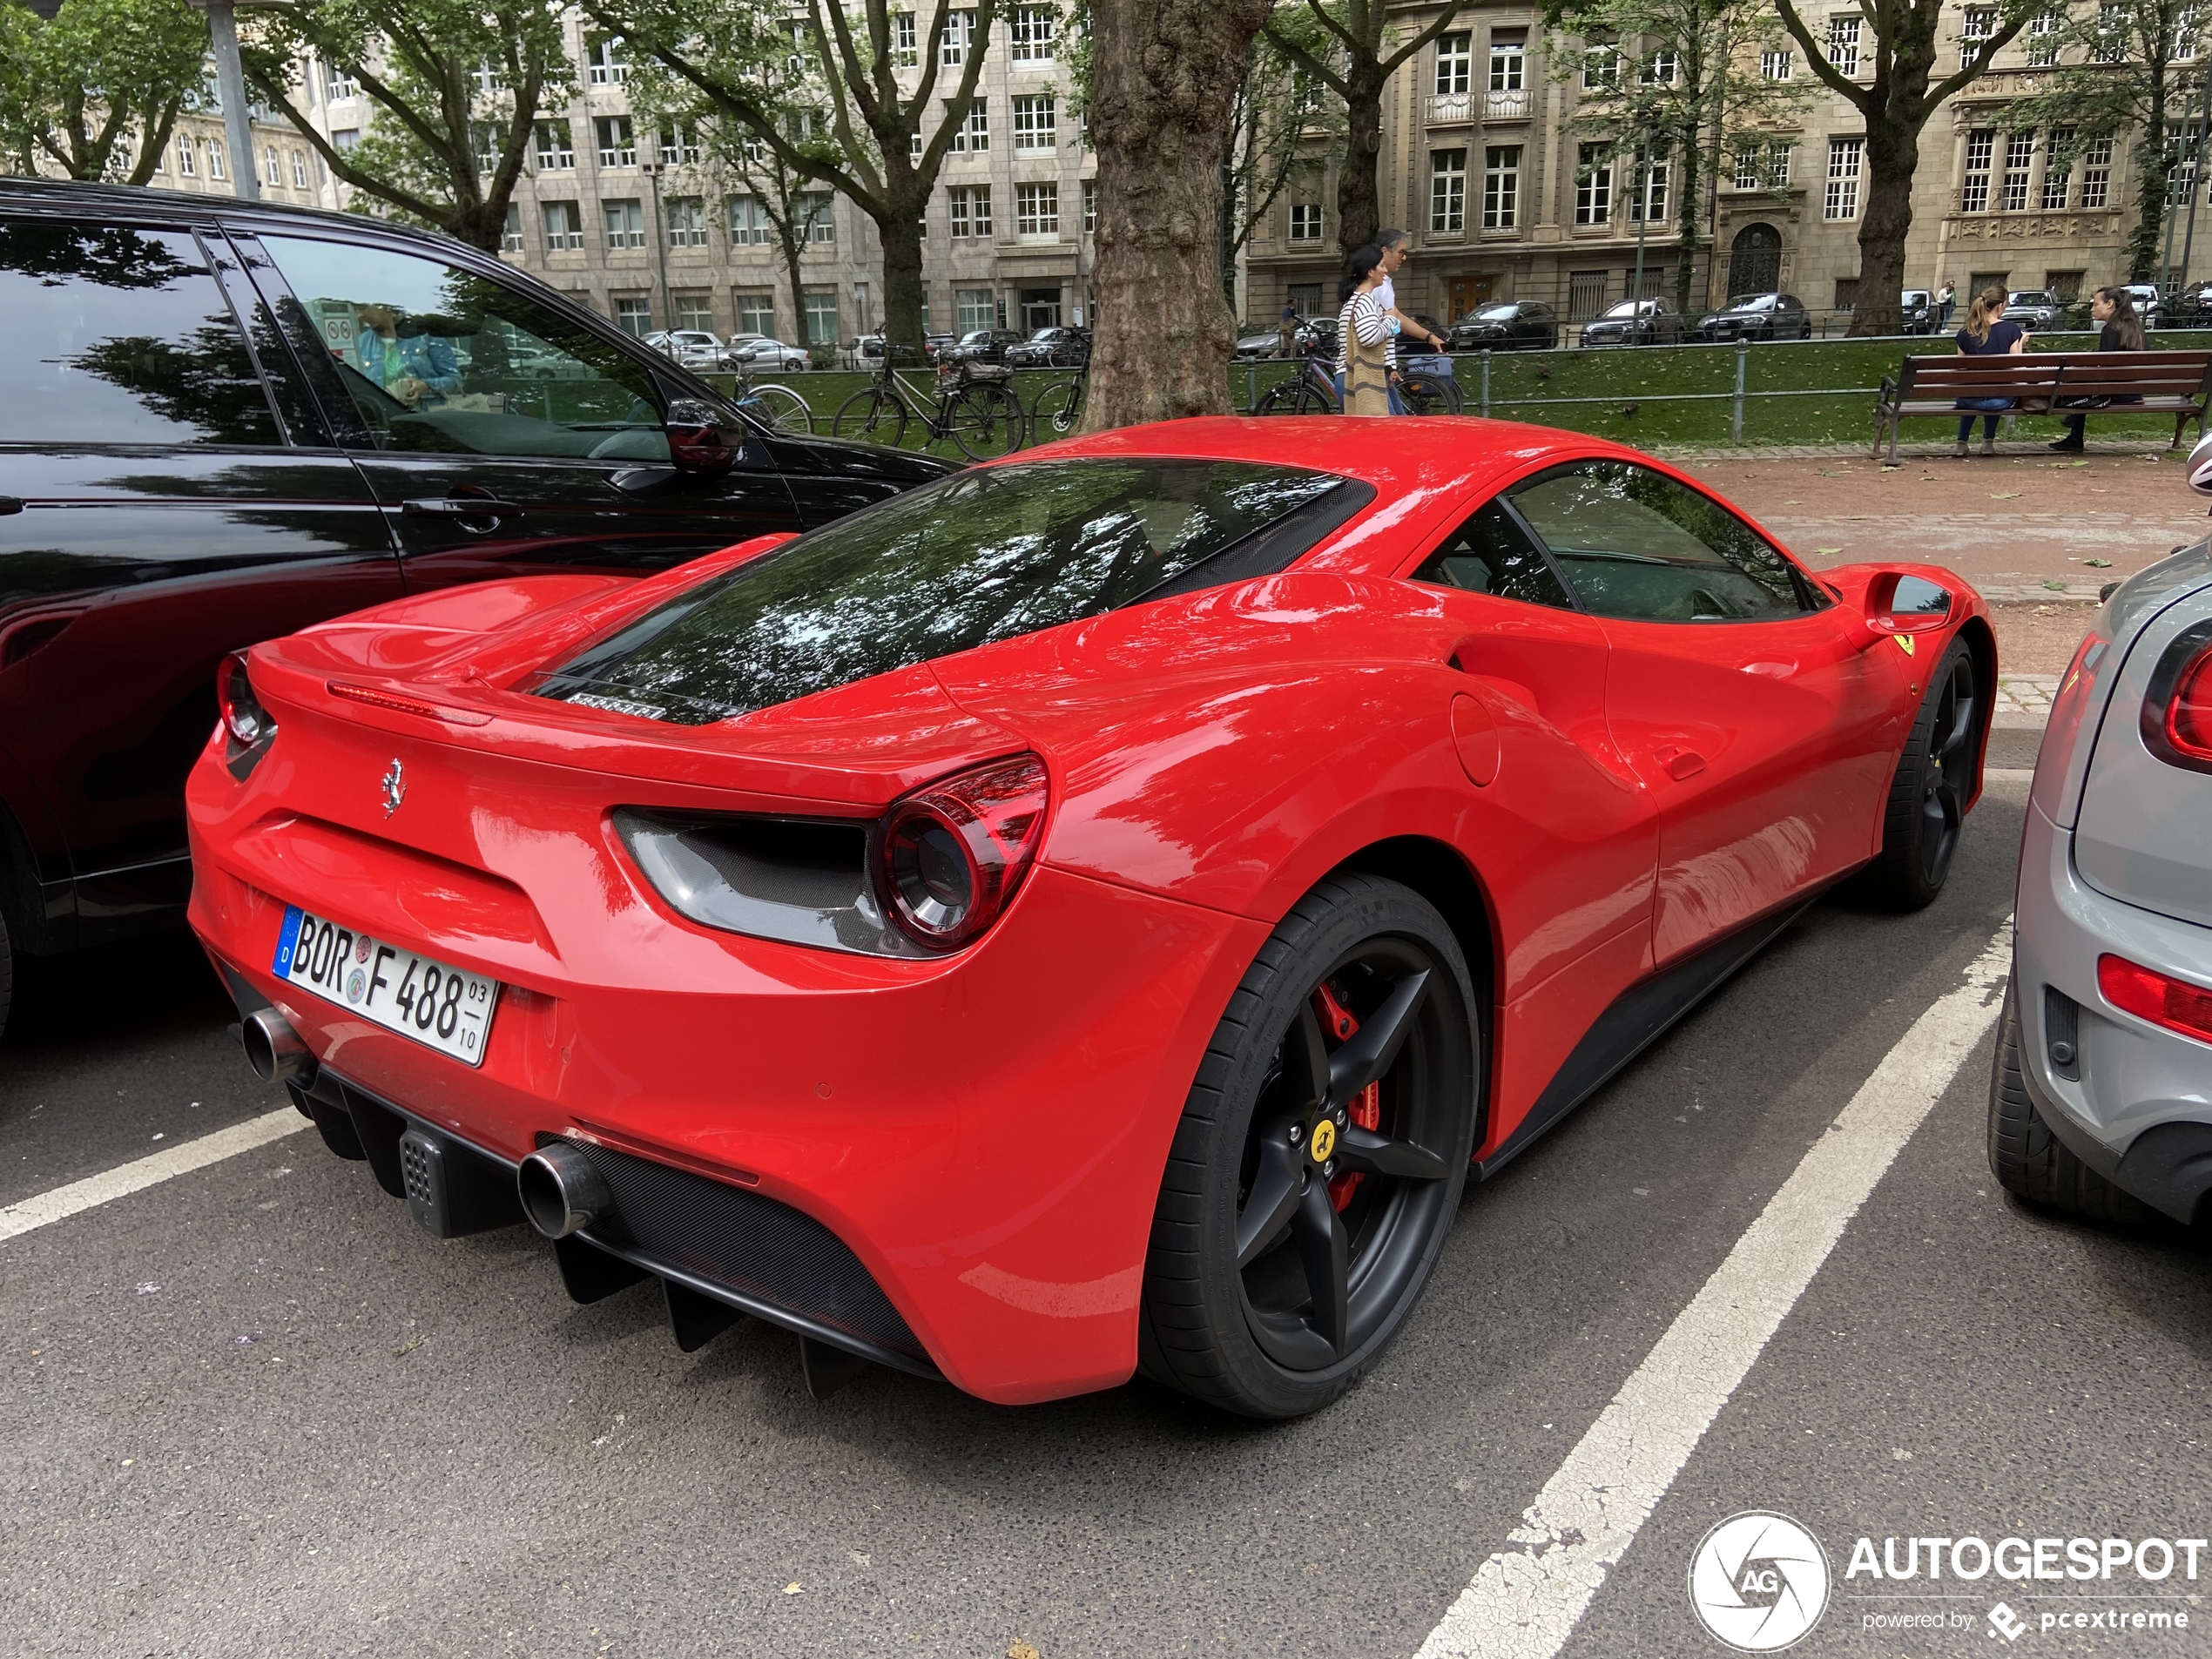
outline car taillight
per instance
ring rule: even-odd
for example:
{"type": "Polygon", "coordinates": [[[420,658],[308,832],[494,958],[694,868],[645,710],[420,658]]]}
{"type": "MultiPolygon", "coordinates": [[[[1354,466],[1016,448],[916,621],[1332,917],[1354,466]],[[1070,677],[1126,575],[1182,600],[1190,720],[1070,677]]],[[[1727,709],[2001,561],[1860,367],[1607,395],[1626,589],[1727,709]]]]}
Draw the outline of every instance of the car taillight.
{"type": "Polygon", "coordinates": [[[2163,1028],[2212,1044],[2212,990],[2184,981],[2107,954],[2100,956],[2098,965],[2099,988],[2107,1001],[2115,1008],[2163,1028]]]}
{"type": "Polygon", "coordinates": [[[1033,862],[1042,836],[1049,800],[1047,770],[1039,757],[1027,755],[977,767],[930,785],[895,802],[886,815],[878,844],[876,878],[885,909],[909,937],[930,950],[947,951],[966,945],[987,929],[1012,900],[1033,862]]]}
{"type": "Polygon", "coordinates": [[[2212,772],[2212,621],[2204,621],[2186,629],[2166,646],[2151,674],[2139,726],[2145,745],[2154,755],[2173,765],[2212,772]]]}
{"type": "Polygon", "coordinates": [[[2212,763],[2212,644],[2208,644],[2186,664],[2161,715],[2161,726],[2169,743],[2193,759],[2212,763]]]}
{"type": "Polygon", "coordinates": [[[244,652],[228,655],[218,668],[217,696],[220,721],[229,738],[241,749],[251,749],[267,739],[275,731],[275,723],[260,702],[253,688],[244,652]]]}

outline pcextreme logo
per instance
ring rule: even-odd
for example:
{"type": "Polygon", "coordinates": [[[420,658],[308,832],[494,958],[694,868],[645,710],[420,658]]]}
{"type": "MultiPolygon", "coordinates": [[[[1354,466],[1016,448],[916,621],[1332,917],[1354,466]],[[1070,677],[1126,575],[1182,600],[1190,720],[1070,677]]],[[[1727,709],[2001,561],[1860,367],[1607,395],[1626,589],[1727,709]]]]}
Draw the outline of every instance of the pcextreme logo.
{"type": "Polygon", "coordinates": [[[1708,1531],[1694,1554],[1688,1580],[1691,1603],[1701,1622],[1716,1639],[1742,1652],[1765,1653],[1789,1648],[1811,1631],[1827,1605],[1831,1581],[1828,1558],[1816,1537],[1793,1520],[1777,1514],[1752,1511],[1732,1516],[1708,1531]]]}

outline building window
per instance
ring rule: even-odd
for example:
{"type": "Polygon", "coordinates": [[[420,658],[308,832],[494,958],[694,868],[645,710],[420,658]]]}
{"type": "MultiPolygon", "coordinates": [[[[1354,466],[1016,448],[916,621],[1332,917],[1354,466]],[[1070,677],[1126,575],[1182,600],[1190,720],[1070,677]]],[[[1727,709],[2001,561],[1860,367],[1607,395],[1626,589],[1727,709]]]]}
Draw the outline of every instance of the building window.
{"type": "Polygon", "coordinates": [[[226,158],[222,141],[211,138],[204,140],[208,178],[220,181],[226,178],[226,158]]]}
{"type": "Polygon", "coordinates": [[[2170,207],[2187,204],[2194,189],[2197,169],[2198,142],[2194,122],[2186,125],[2168,123],[2166,149],[2167,180],[2167,205],[2170,207]]]}
{"type": "Polygon", "coordinates": [[[990,150],[990,132],[988,107],[980,98],[972,104],[967,119],[955,132],[950,148],[954,152],[982,153],[990,150]]]}
{"type": "Polygon", "coordinates": [[[1673,49],[1662,49],[1655,51],[1644,59],[1639,71],[1639,84],[1649,86],[1669,86],[1675,83],[1678,71],[1678,55],[1673,49]]]}
{"type": "Polygon", "coordinates": [[[614,86],[626,83],[630,67],[625,43],[617,37],[596,35],[587,37],[587,65],[589,84],[595,86],[614,86]]]}
{"type": "Polygon", "coordinates": [[[975,12],[972,10],[949,11],[942,31],[940,48],[941,64],[947,67],[962,66],[974,35],[975,12]]]}
{"type": "Polygon", "coordinates": [[[2102,65],[2124,62],[2128,54],[2129,8],[2125,0],[2105,0],[2099,11],[2095,37],[2091,51],[2091,61],[2102,65]]]}
{"type": "Polygon", "coordinates": [[[342,155],[354,150],[361,142],[361,130],[356,127],[336,128],[331,132],[332,147],[342,155]]]}
{"type": "Polygon", "coordinates": [[[794,201],[794,217],[803,227],[803,239],[810,243],[827,245],[835,243],[836,236],[832,192],[826,190],[809,190],[798,192],[794,201]]]}
{"type": "Polygon", "coordinates": [[[834,290],[807,290],[803,296],[806,311],[806,343],[813,346],[835,346],[840,339],[837,297],[834,290]]]}
{"type": "Polygon", "coordinates": [[[1985,129],[1971,131],[1967,136],[1959,206],[1961,212],[1979,212],[1987,210],[1995,134],[1985,129]]]}
{"type": "Polygon", "coordinates": [[[705,199],[699,197],[678,197],[666,200],[665,206],[668,241],[671,247],[705,247],[710,243],[705,199]]]}
{"type": "Polygon", "coordinates": [[[1618,89],[1620,57],[1618,47],[1609,44],[1600,44],[1585,48],[1581,71],[1581,86],[1584,91],[1611,91],[1618,89]]]}
{"type": "Polygon", "coordinates": [[[653,331],[650,298],[638,296],[615,297],[613,302],[616,324],[624,332],[640,339],[653,331]]]}
{"type": "Polygon", "coordinates": [[[2199,51],[2198,8],[2193,4],[2181,6],[2174,15],[2174,32],[2171,44],[2170,56],[2176,60],[2195,60],[2199,51]]]}
{"type": "Polygon", "coordinates": [[[1482,228],[1486,231],[1510,231],[1517,227],[1517,211],[1522,146],[1491,146],[1485,151],[1484,192],[1482,228]]]}
{"type": "Polygon", "coordinates": [[[1519,40],[1501,40],[1494,38],[1489,50],[1487,67],[1488,91],[1494,93],[1508,92],[1518,93],[1524,91],[1525,44],[1519,40]]]}
{"type": "Polygon", "coordinates": [[[2031,19],[2027,28],[2027,62],[2030,67],[2048,67],[2057,64],[2060,48],[2060,36],[2066,22],[2065,13],[2054,10],[2039,14],[2031,19]]]}
{"type": "Polygon", "coordinates": [[[770,243],[775,239],[764,200],[750,193],[731,196],[727,204],[728,238],[733,246],[770,243]]]}
{"type": "Polygon", "coordinates": [[[470,74],[477,96],[488,98],[502,90],[503,79],[499,71],[488,57],[483,57],[470,74]]]}
{"type": "Polygon", "coordinates": [[[341,101],[358,97],[358,84],[344,71],[333,67],[327,71],[327,95],[329,101],[341,101]]]}
{"type": "Polygon", "coordinates": [[[1858,277],[1849,278],[1838,278],[1835,280],[1835,293],[1834,309],[1840,312],[1854,311],[1860,280],[1858,277]]]}
{"type": "Polygon", "coordinates": [[[177,139],[177,170],[179,176],[188,178],[196,176],[195,143],[189,135],[177,139]]]}
{"type": "Polygon", "coordinates": [[[915,67],[918,64],[917,28],[915,14],[909,10],[891,13],[893,56],[894,67],[915,67]]]}
{"type": "Polygon", "coordinates": [[[1017,96],[1012,99],[1015,152],[1017,156],[1047,153],[1055,150],[1056,130],[1055,98],[1051,95],[1017,96]]]}
{"type": "Polygon", "coordinates": [[[1088,235],[1096,231],[1099,187],[1096,179],[1086,179],[1082,183],[1083,218],[1083,233],[1088,235]]]}
{"type": "Polygon", "coordinates": [[[280,165],[280,157],[275,145],[266,145],[263,156],[263,175],[267,184],[273,186],[281,186],[283,181],[280,165]]]}
{"type": "Polygon", "coordinates": [[[643,248],[645,244],[641,201],[632,199],[604,201],[602,205],[607,246],[610,249],[643,248]]]}
{"type": "Polygon", "coordinates": [[[290,152],[290,157],[294,188],[304,190],[309,188],[309,180],[306,152],[296,149],[290,152]]]}
{"type": "Polygon", "coordinates": [[[2103,209],[2108,206],[2114,147],[2114,141],[2110,137],[2089,140],[2082,151],[2083,171],[2080,206],[2085,210],[2103,209]]]}
{"type": "Polygon", "coordinates": [[[541,172],[574,169],[576,162],[570,125],[567,120],[537,122],[535,128],[537,166],[541,172]]]}
{"type": "Polygon", "coordinates": [[[1049,66],[1053,63],[1055,12],[1048,7],[1024,6],[1015,9],[1010,22],[1010,58],[1013,63],[1032,66],[1049,66]]]}
{"type": "Polygon", "coordinates": [[[1749,142],[1736,155],[1732,181],[1736,188],[1748,190],[1764,188],[1777,192],[1788,188],[1795,145],[1785,141],[1749,142]]]}
{"type": "Polygon", "coordinates": [[[1859,65],[1861,31],[1861,20],[1856,17],[1831,17],[1827,49],[1828,60],[1844,76],[1857,76],[1859,65]]]}
{"type": "Polygon", "coordinates": [[[2023,212],[2028,206],[2029,177],[2036,144],[2036,134],[2032,132],[2008,134],[2002,179],[2001,202],[2003,212],[2023,212]]]}
{"type": "Polygon", "coordinates": [[[1019,237],[1056,237],[1059,230],[1058,210],[1058,190],[1055,182],[1016,185],[1016,231],[1019,237]]]}
{"type": "Polygon", "coordinates": [[[2070,305],[2077,302],[2080,296],[2086,271],[2077,270],[2050,270],[2046,273],[2045,288],[2064,304],[2070,305]]]}
{"type": "Polygon", "coordinates": [[[1664,221],[1668,213],[1668,200],[1670,179],[1670,161],[1655,158],[1646,164],[1641,191],[1633,192],[1629,206],[1631,219],[1640,219],[1648,224],[1664,221]]]}
{"type": "Polygon", "coordinates": [[[952,186],[948,192],[951,236],[955,239],[988,238],[992,235],[991,185],[952,186]]]}
{"type": "Polygon", "coordinates": [[[2070,192],[2072,158],[2067,154],[2075,146],[2075,131],[2070,128],[2056,128],[2050,132],[2046,150],[2046,165],[2040,205],[2043,211],[2060,211],[2067,206],[2070,192]]]}
{"type": "Polygon", "coordinates": [[[1323,238],[1323,209],[1319,202],[1293,202],[1290,207],[1288,237],[1291,243],[1318,243],[1323,238]]]}
{"type": "Polygon", "coordinates": [[[695,124],[680,123],[674,126],[661,129],[659,135],[659,157],[664,165],[696,165],[701,158],[702,152],[695,124]]]}
{"type": "Polygon", "coordinates": [[[996,312],[994,293],[988,290],[960,290],[955,294],[957,328],[963,333],[995,327],[996,312]]]}
{"type": "Polygon", "coordinates": [[[1431,233],[1457,235],[1464,233],[1467,184],[1467,152],[1463,148],[1433,152],[1431,157],[1431,233]]]}
{"type": "Polygon", "coordinates": [[[1859,185],[1864,148],[1864,138],[1831,138],[1823,218],[1831,221],[1855,219],[1858,212],[1859,185]]]}
{"type": "Polygon", "coordinates": [[[772,293],[738,292],[732,295],[738,330],[742,333],[773,337],[777,327],[772,293]]]}
{"type": "Polygon", "coordinates": [[[1984,7],[1968,7],[1965,11],[1962,24],[1959,68],[1965,69],[1970,66],[1995,31],[1995,12],[1993,9],[1984,7]]]}
{"type": "Polygon", "coordinates": [[[1586,142],[1580,145],[1575,182],[1576,192],[1575,223],[1579,226],[1602,226],[1610,222],[1613,171],[1609,146],[1601,143],[1586,142]]]}
{"type": "Polygon", "coordinates": [[[1760,75],[1763,79],[1772,82],[1788,82],[1793,79],[1794,53],[1786,50],[1763,51],[1760,59],[1760,75]]]}
{"type": "Polygon", "coordinates": [[[506,210],[501,243],[501,251],[508,253],[520,253],[525,251],[520,204],[510,202],[506,210]]]}
{"type": "Polygon", "coordinates": [[[489,121],[472,121],[469,125],[477,173],[481,176],[489,176],[498,169],[505,133],[502,124],[489,121]]]}
{"type": "Polygon", "coordinates": [[[1437,97],[1453,97],[1466,94],[1471,88],[1473,51],[1473,33],[1463,31],[1446,33],[1437,37],[1433,91],[1437,97]]]}
{"type": "Polygon", "coordinates": [[[712,332],[714,325],[711,295],[707,293],[678,291],[671,295],[672,326],[675,329],[712,332]]]}
{"type": "Polygon", "coordinates": [[[626,168],[637,165],[637,151],[631,118],[626,116],[596,117],[595,125],[598,165],[603,168],[626,168]]]}

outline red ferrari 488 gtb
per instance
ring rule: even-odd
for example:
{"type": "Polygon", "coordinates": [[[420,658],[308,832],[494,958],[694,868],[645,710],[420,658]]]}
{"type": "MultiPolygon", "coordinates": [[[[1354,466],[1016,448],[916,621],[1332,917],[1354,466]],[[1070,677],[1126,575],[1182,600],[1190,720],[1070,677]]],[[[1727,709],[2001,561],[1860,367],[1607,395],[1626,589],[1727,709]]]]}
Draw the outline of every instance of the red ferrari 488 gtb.
{"type": "Polygon", "coordinates": [[[1978,786],[1996,661],[1986,607],[1945,570],[1865,564],[1814,574],[1695,480],[1601,440],[1490,421],[1187,420],[1080,440],[953,475],[797,538],[749,543],[644,581],[547,576],[423,595],[260,645],[224,667],[220,725],[190,783],[195,924],[240,1007],[249,1057],[437,1235],[533,1223],[579,1300],[655,1277],[686,1349],[747,1313],[793,1329],[817,1393],[873,1359],[1008,1403],[1047,1399],[1148,1375],[1238,1413],[1285,1418],[1328,1403],[1374,1362],[1418,1301],[1467,1182],[1512,1159],[1834,883],[1901,908],[1938,894],[1978,786]]]}

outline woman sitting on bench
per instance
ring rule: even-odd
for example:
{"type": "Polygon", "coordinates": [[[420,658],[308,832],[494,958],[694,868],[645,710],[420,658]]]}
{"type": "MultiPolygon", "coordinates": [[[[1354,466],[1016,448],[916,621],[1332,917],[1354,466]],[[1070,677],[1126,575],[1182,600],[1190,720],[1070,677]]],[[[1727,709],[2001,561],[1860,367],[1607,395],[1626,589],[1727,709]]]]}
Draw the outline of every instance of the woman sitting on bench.
{"type": "MultiPolygon", "coordinates": [[[[1955,336],[1959,353],[1967,355],[2018,354],[2023,351],[2027,335],[2020,325],[2004,320],[2008,298],[2005,289],[1993,286],[1981,291],[1973,300],[1965,325],[1955,336]]],[[[1955,408],[1982,413],[1984,434],[1979,454],[1993,457],[2000,413],[2015,408],[2015,399],[1993,398],[1957,399],[1955,408]]],[[[1960,419],[1956,449],[1958,458],[1966,458],[1974,415],[1970,413],[1960,419]]]]}
{"type": "MultiPolygon", "coordinates": [[[[2141,321],[2135,310],[2133,297],[2125,288],[2108,287],[2095,290],[2091,307],[2093,319],[2101,325],[2098,351],[2141,351],[2145,348],[2145,335],[2141,321]]],[[[2085,449],[2086,414],[2076,412],[2060,417],[2066,435],[2047,447],[2060,453],[2080,453],[2085,449]]],[[[2101,397],[2080,401],[2082,408],[2101,408],[2114,402],[2136,402],[2139,397],[2101,397]]]]}

